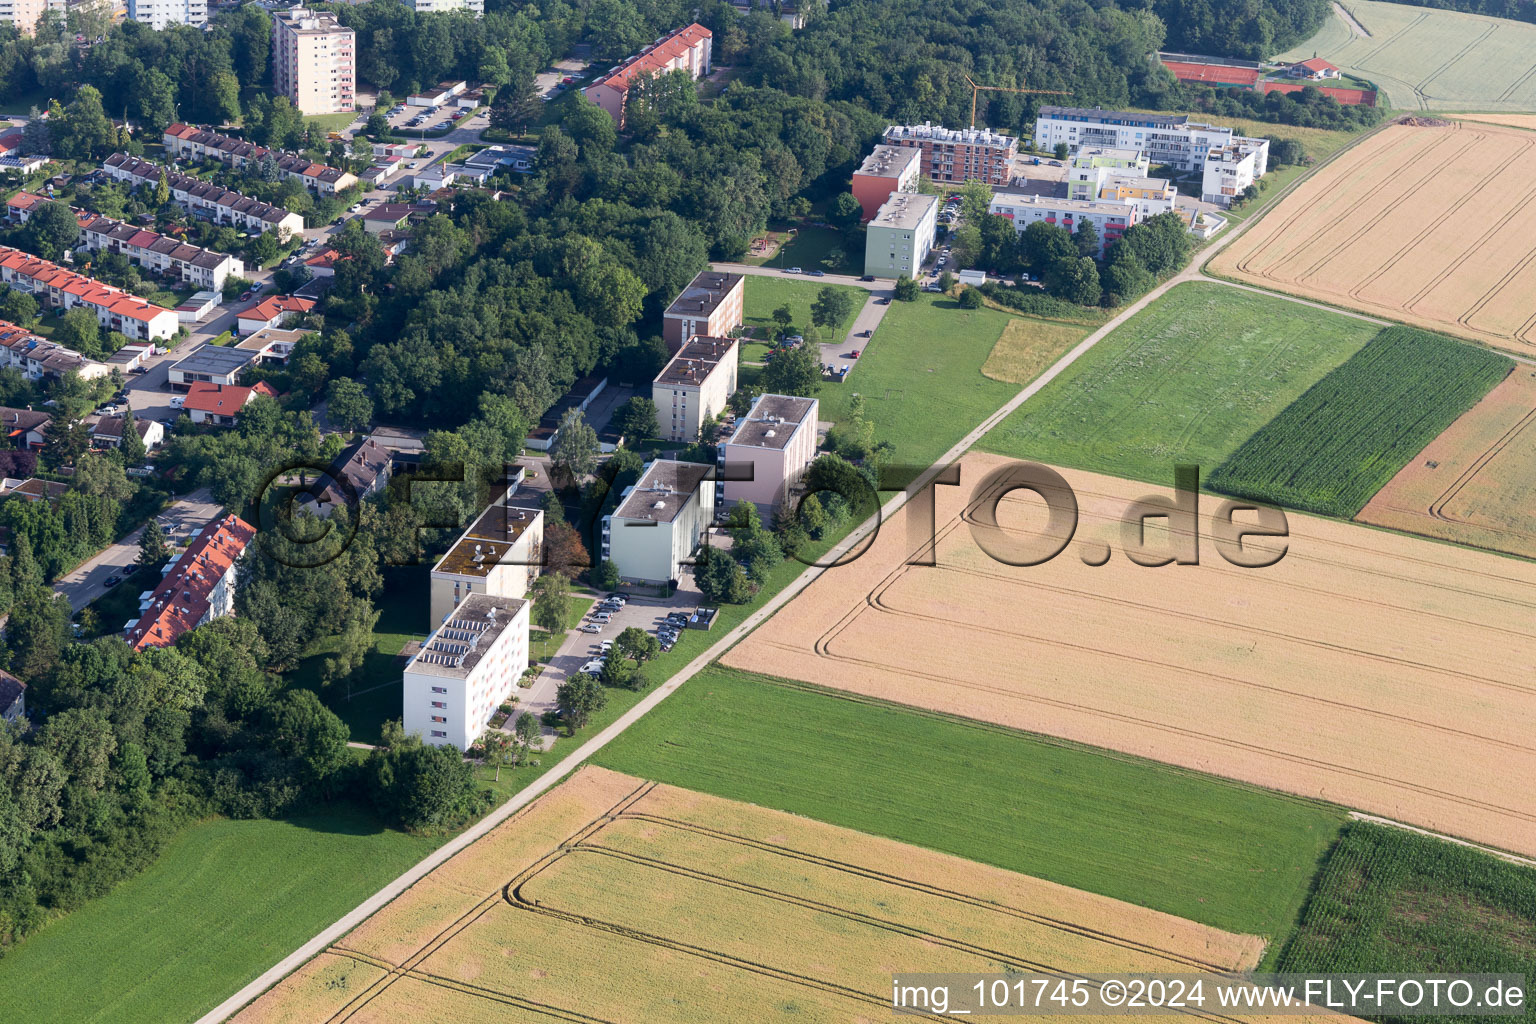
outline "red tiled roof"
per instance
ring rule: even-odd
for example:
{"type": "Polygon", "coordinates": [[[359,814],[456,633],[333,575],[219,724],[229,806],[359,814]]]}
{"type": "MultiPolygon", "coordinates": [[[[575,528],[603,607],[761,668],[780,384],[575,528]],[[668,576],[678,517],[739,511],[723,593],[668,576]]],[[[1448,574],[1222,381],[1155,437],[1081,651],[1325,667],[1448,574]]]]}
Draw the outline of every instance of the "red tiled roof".
{"type": "Polygon", "coordinates": [[[107,309],[115,315],[147,323],[156,317],[173,311],[147,302],[119,289],[66,270],[50,262],[12,248],[0,246],[0,267],[42,283],[91,305],[107,309]]]}
{"type": "Polygon", "coordinates": [[[191,385],[184,402],[184,408],[189,411],[197,411],[224,416],[235,416],[252,397],[253,388],[234,385],[221,385],[208,382],[196,382],[191,385]]]}
{"type": "Polygon", "coordinates": [[[1320,72],[1330,70],[1339,70],[1337,67],[1325,59],[1319,57],[1315,57],[1306,61],[1298,62],[1300,66],[1315,72],[1320,72]]]}
{"type": "Polygon", "coordinates": [[[231,513],[215,523],[209,524],[176,562],[153,593],[149,607],[126,638],[135,650],[172,646],[181,634],[197,626],[208,611],[213,590],[235,564],[255,534],[255,528],[231,513]]]}
{"type": "Polygon", "coordinates": [[[316,300],[290,295],[273,295],[255,306],[238,314],[238,318],[244,320],[256,319],[270,321],[281,314],[289,312],[305,313],[315,308],[316,300]]]}
{"type": "Polygon", "coordinates": [[[606,85],[625,91],[634,77],[642,71],[658,72],[666,70],[672,60],[682,56],[704,39],[712,38],[711,31],[697,22],[676,30],[649,49],[595,82],[592,87],[606,85]]]}
{"type": "Polygon", "coordinates": [[[46,201],[45,197],[28,192],[22,191],[11,197],[6,202],[7,206],[19,210],[29,210],[39,203],[46,201]]]}

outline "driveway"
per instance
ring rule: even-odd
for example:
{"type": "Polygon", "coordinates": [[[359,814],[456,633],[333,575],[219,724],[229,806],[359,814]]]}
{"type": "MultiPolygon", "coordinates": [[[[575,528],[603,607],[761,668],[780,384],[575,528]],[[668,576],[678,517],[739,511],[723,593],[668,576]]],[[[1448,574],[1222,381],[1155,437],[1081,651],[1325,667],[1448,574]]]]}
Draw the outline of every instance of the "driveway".
{"type": "Polygon", "coordinates": [[[555,87],[562,84],[564,78],[569,77],[578,80],[565,88],[574,88],[580,86],[580,81],[590,65],[589,61],[568,57],[556,62],[550,69],[535,75],[535,89],[538,96],[547,101],[560,94],[555,87]]]}
{"type": "MultiPolygon", "coordinates": [[[[142,527],[102,551],[54,584],[54,590],[68,599],[73,611],[77,612],[106,592],[105,580],[115,575],[126,576],[137,561],[142,527]]],[[[174,503],[156,517],[167,534],[184,543],[191,530],[205,526],[221,512],[222,506],[213,502],[207,489],[201,489],[174,503]]]]}

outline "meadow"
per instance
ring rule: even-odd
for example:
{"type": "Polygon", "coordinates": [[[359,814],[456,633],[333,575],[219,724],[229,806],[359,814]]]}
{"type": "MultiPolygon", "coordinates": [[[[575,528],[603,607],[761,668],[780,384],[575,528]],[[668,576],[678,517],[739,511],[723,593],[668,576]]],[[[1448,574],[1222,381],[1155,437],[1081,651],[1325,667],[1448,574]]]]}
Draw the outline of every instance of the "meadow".
{"type": "Polygon", "coordinates": [[[1211,490],[1332,516],[1353,517],[1410,459],[1504,379],[1516,364],[1497,353],[1413,328],[1391,327],[1312,387],[1248,439],[1206,481],[1211,490]]]}
{"type": "Polygon", "coordinates": [[[1370,35],[1361,37],[1336,14],[1330,14],[1318,33],[1275,58],[1289,62],[1321,56],[1350,74],[1373,81],[1384,94],[1378,101],[1406,111],[1527,111],[1536,109],[1536,26],[1525,22],[1374,0],[1345,0],[1343,5],[1370,35]]]}
{"type": "MultiPolygon", "coordinates": [[[[793,315],[793,327],[802,330],[812,324],[811,308],[822,288],[829,287],[848,295],[852,303],[847,317],[833,329],[818,328],[822,333],[822,340],[829,343],[840,341],[868,299],[869,293],[864,289],[847,285],[827,284],[818,279],[793,277],[780,278],[751,275],[746,277],[743,304],[743,319],[746,326],[754,329],[755,337],[764,341],[771,340],[778,327],[772,316],[773,311],[783,305],[788,305],[793,315]]],[[[767,346],[755,349],[749,342],[742,358],[760,360],[767,346]]]]}
{"type": "Polygon", "coordinates": [[[980,448],[1005,455],[1144,480],[1170,483],[1175,463],[1195,464],[1209,471],[1306,389],[1365,345],[1378,329],[1364,321],[1217,284],[1190,283],[1175,288],[1103,340],[982,439],[980,448]]]}
{"type": "MultiPolygon", "coordinates": [[[[1300,927],[1281,954],[1278,971],[1415,974],[1439,972],[1522,974],[1536,978],[1536,868],[1514,864],[1466,847],[1372,823],[1351,822],[1327,860],[1300,927]]],[[[1460,1018],[1429,1016],[1375,1018],[1393,1024],[1420,1022],[1444,1024],[1460,1018]]],[[[1528,1004],[1524,1013],[1504,1019],[1536,1021],[1536,1005],[1528,1004]]]]}
{"type": "Polygon", "coordinates": [[[1281,937],[1294,925],[1315,867],[1343,821],[1340,810],[1147,761],[964,719],[716,666],[702,672],[596,755],[595,762],[615,770],[788,812],[1057,882],[1235,932],[1281,937]]]}

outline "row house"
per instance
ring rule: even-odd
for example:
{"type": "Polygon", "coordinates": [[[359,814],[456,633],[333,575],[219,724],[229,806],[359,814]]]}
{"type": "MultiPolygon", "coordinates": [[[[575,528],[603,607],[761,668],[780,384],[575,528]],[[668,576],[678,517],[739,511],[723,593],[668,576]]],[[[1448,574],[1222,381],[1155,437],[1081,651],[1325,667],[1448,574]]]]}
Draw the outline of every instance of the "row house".
{"type": "Polygon", "coordinates": [[[196,246],[106,217],[85,214],[81,216],[80,246],[93,251],[120,253],[139,266],[161,273],[174,273],[184,282],[202,290],[221,290],[227,278],[243,276],[247,270],[240,258],[196,246]]]}
{"type": "Polygon", "coordinates": [[[16,289],[29,292],[48,308],[66,310],[81,306],[92,310],[103,327],[135,340],[158,340],[168,338],[179,328],[179,319],[175,311],[148,302],[121,289],[101,283],[16,249],[0,245],[0,282],[16,289]]]}
{"type": "Polygon", "coordinates": [[[75,351],[43,338],[12,323],[0,320],[0,366],[16,369],[31,381],[60,379],[73,371],[86,381],[110,375],[111,369],[108,364],[87,358],[75,351]]]}
{"type": "Polygon", "coordinates": [[[313,191],[327,195],[341,191],[357,183],[356,176],[346,171],[311,161],[300,155],[275,150],[214,132],[178,123],[166,128],[162,140],[167,154],[194,161],[215,160],[239,170],[253,168],[268,156],[273,157],[280,172],[286,177],[298,179],[313,191]]]}
{"type": "Polygon", "coordinates": [[[167,170],[160,165],[119,153],[106,158],[103,169],[115,179],[129,182],[134,186],[157,185],[164,172],[173,198],[190,212],[218,223],[255,233],[274,231],[284,240],[303,230],[303,217],[299,214],[264,203],[189,175],[167,170]]]}
{"type": "Polygon", "coordinates": [[[140,596],[140,616],[124,626],[125,639],[134,650],[173,646],[181,634],[214,619],[234,614],[234,597],[240,573],[240,559],[255,534],[255,528],[236,515],[229,514],[205,527],[179,558],[167,564],[161,583],[152,591],[140,596]]]}
{"type": "Polygon", "coordinates": [[[606,111],[623,128],[628,89],[638,75],[645,73],[658,76],[667,74],[674,70],[685,70],[694,80],[710,75],[712,52],[712,33],[702,25],[694,23],[663,36],[583,89],[586,98],[606,111]]]}

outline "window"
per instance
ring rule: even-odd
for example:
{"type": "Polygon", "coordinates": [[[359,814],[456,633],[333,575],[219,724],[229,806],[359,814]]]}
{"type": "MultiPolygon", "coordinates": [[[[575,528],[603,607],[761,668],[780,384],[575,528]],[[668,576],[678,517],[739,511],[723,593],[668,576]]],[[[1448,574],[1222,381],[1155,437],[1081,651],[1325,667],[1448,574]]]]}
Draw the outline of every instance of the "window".
{"type": "Polygon", "coordinates": [[[434,738],[446,738],[446,731],[438,730],[432,730],[430,735],[434,738]]]}
{"type": "Polygon", "coordinates": [[[434,686],[431,688],[433,693],[446,694],[447,691],[445,687],[434,686]]]}
{"type": "Polygon", "coordinates": [[[432,701],[431,704],[432,707],[438,709],[446,709],[446,702],[438,701],[432,701]]]}
{"type": "Polygon", "coordinates": [[[446,723],[446,718],[443,716],[431,716],[431,721],[435,723],[446,723]]]}

